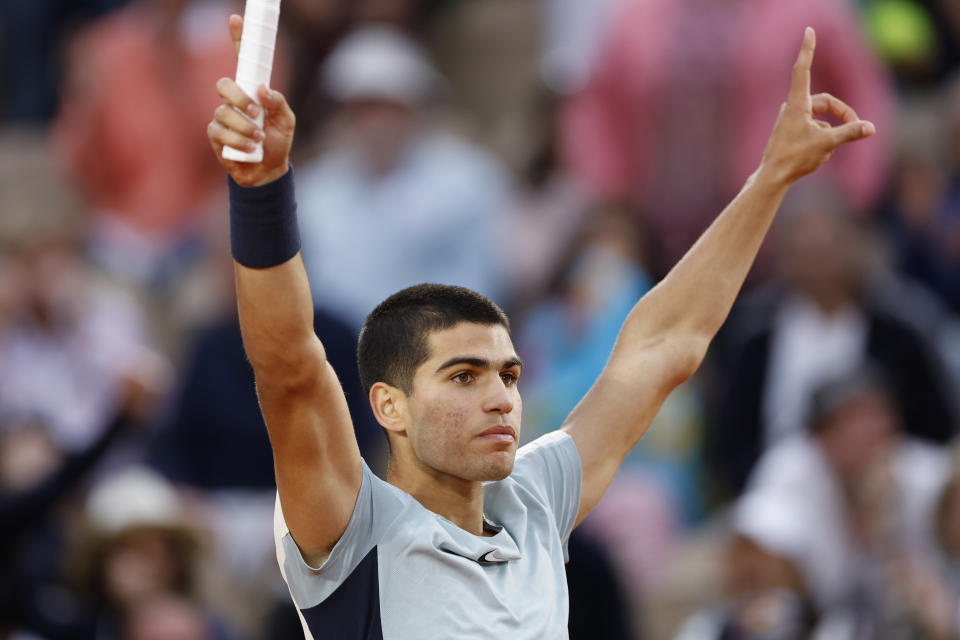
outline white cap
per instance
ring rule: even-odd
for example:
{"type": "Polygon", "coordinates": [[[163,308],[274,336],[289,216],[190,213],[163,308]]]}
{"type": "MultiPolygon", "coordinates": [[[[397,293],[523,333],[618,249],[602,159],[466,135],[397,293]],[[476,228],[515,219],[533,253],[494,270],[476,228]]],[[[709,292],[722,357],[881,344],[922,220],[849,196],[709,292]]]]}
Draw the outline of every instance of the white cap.
{"type": "Polygon", "coordinates": [[[332,52],[323,69],[323,84],[330,96],[341,101],[364,99],[379,99],[393,101],[413,106],[422,102],[439,83],[438,75],[422,51],[410,38],[393,28],[382,25],[371,25],[357,29],[345,37],[332,52]]]}
{"type": "Polygon", "coordinates": [[[86,514],[92,525],[103,534],[112,535],[137,527],[182,527],[186,524],[178,495],[170,483],[157,473],[145,467],[135,466],[114,473],[94,487],[86,501],[86,514]]]}
{"type": "Polygon", "coordinates": [[[748,538],[769,553],[789,559],[804,570],[809,552],[803,519],[799,516],[797,505],[790,503],[774,492],[755,491],[744,495],[737,503],[734,509],[733,522],[734,532],[748,538]]]}

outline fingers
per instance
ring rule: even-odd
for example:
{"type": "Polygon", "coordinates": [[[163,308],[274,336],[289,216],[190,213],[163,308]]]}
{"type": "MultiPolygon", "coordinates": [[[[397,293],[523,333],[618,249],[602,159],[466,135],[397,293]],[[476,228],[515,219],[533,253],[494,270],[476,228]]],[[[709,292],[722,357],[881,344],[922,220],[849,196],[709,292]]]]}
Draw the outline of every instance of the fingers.
{"type": "Polygon", "coordinates": [[[243,25],[243,18],[239,15],[235,14],[231,14],[228,20],[229,31],[231,39],[234,45],[235,55],[238,55],[239,51],[243,25]]]}
{"type": "Polygon", "coordinates": [[[876,130],[875,125],[868,121],[857,121],[846,123],[836,127],[832,127],[829,131],[834,147],[839,146],[845,143],[868,137],[874,134],[876,130]]]}
{"type": "Polygon", "coordinates": [[[805,29],[802,45],[796,62],[794,66],[788,102],[797,105],[803,105],[810,96],[810,72],[812,65],[815,46],[815,32],[810,26],[805,29]]]}
{"type": "Polygon", "coordinates": [[[261,140],[263,136],[263,132],[259,130],[256,123],[243,115],[235,109],[226,105],[222,105],[215,110],[215,121],[223,126],[244,136],[256,140],[261,140]]]}
{"type": "Polygon", "coordinates": [[[832,115],[840,119],[845,123],[854,122],[858,121],[859,117],[853,109],[842,101],[827,93],[821,93],[812,97],[811,101],[812,111],[813,115],[832,115]]]}
{"type": "Polygon", "coordinates": [[[253,140],[238,132],[232,130],[224,126],[216,120],[209,122],[207,132],[208,138],[218,151],[224,146],[228,146],[251,153],[256,148],[253,140]]]}
{"type": "Polygon", "coordinates": [[[259,89],[259,97],[265,111],[265,116],[273,125],[282,130],[293,130],[295,123],[295,116],[284,97],[280,92],[268,89],[265,85],[261,85],[259,89]]]}
{"type": "Polygon", "coordinates": [[[248,96],[243,91],[231,78],[223,77],[218,80],[216,86],[217,90],[225,105],[235,107],[246,113],[251,117],[256,117],[259,113],[259,106],[248,96]]]}

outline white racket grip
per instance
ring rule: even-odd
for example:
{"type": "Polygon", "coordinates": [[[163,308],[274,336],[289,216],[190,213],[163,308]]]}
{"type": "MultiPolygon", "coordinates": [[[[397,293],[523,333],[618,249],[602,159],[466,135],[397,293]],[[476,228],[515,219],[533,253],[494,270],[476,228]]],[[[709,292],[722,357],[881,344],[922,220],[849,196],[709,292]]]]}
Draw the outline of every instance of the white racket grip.
{"type": "MultiPolygon", "coordinates": [[[[244,19],[236,75],[236,84],[259,105],[258,89],[261,84],[269,87],[275,49],[277,29],[280,11],[280,0],[246,0],[244,19]]],[[[228,146],[223,148],[223,157],[232,161],[254,163],[261,162],[263,158],[262,143],[257,143],[256,148],[253,152],[246,152],[228,146]]],[[[263,109],[254,120],[258,128],[262,129],[264,120],[263,109]]]]}

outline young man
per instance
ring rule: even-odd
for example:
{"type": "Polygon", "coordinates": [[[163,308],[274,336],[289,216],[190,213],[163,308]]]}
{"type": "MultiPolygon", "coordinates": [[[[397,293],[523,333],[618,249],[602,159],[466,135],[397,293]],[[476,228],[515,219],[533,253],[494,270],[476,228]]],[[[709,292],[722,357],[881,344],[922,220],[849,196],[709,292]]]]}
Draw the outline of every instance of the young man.
{"type": "MultiPolygon", "coordinates": [[[[388,434],[392,452],[386,483],[375,478],[361,461],[341,387],[312,328],[311,296],[299,251],[288,157],[295,119],[281,95],[262,87],[259,95],[267,120],[260,131],[239,112],[255,115],[258,108],[226,77],[216,84],[223,100],[207,130],[212,146],[231,177],[231,230],[242,331],[274,452],[279,499],[276,520],[278,559],[309,638],[566,638],[567,594],[563,574],[566,537],[599,501],[623,458],[640,438],[670,391],[694,373],[730,308],[785,192],[796,179],[818,168],[840,144],[872,135],[875,128],[837,98],[809,93],[815,33],[806,30],[790,88],[759,168],[744,188],[664,280],[639,301],[625,323],[604,372],[559,430],[516,452],[522,402],[516,385],[521,369],[503,314],[491,302],[463,289],[429,286],[405,290],[387,300],[367,318],[359,354],[373,412],[388,434]],[[241,148],[263,140],[264,160],[258,164],[238,164],[222,159],[223,145],[241,148]],[[844,121],[836,128],[813,118],[826,113],[844,121]]],[[[238,41],[242,20],[231,17],[231,35],[238,41]]]]}

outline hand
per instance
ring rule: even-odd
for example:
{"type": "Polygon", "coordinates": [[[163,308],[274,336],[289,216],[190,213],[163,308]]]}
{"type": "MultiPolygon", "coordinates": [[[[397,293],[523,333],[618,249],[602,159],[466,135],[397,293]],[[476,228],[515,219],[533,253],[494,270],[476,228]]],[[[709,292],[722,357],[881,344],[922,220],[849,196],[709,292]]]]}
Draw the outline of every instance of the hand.
{"type": "Polygon", "coordinates": [[[146,425],[161,407],[161,400],[167,396],[173,385],[174,372],[170,363],[159,353],[147,348],[137,348],[128,354],[118,386],[118,412],[134,423],[146,425]]]}
{"type": "Polygon", "coordinates": [[[875,133],[875,127],[871,122],[860,120],[855,111],[840,100],[827,93],[810,96],[810,74],[815,46],[815,34],[812,28],[806,27],[802,46],[793,70],[791,85],[787,101],[783,104],[764,153],[760,169],[789,184],[815,170],[828,159],[836,148],[845,143],[871,136],[875,133]],[[827,114],[833,115],[842,121],[842,125],[834,126],[813,117],[827,114]]]}
{"type": "MultiPolygon", "coordinates": [[[[259,89],[260,106],[247,96],[232,79],[224,77],[217,81],[216,88],[224,103],[215,110],[214,119],[208,124],[207,135],[220,163],[230,174],[237,183],[243,186],[258,186],[275,180],[287,173],[295,126],[295,116],[282,95],[261,85],[259,89]],[[256,142],[263,142],[264,154],[261,163],[240,163],[225,159],[222,154],[224,145],[251,152],[256,142]],[[258,129],[254,122],[242,113],[254,118],[262,107],[265,113],[263,130],[258,129]]],[[[236,52],[238,52],[243,23],[242,16],[230,15],[229,28],[236,52]]]]}

